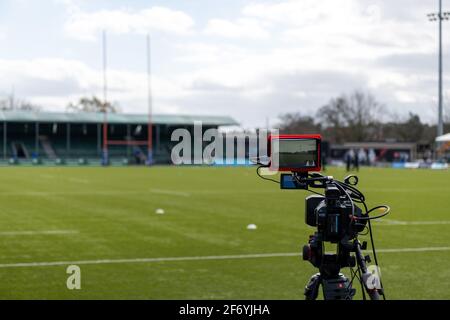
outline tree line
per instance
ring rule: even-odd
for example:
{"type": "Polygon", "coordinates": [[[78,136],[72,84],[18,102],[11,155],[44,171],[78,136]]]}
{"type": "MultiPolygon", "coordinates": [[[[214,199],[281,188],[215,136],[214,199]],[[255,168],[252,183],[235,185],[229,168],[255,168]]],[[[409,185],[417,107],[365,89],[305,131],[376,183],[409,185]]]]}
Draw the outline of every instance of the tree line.
{"type": "MultiPolygon", "coordinates": [[[[298,112],[282,114],[278,125],[280,132],[285,134],[294,133],[321,133],[325,140],[333,143],[354,142],[379,142],[383,141],[402,142],[413,142],[427,144],[432,144],[436,136],[437,126],[422,122],[420,115],[410,112],[408,116],[403,118],[389,113],[384,105],[376,100],[372,94],[360,91],[356,91],[349,95],[344,94],[332,99],[325,105],[318,109],[315,116],[308,115],[298,112]]],[[[446,112],[445,132],[450,131],[450,112],[446,112]]]]}
{"type": "MultiPolygon", "coordinates": [[[[344,94],[332,99],[325,105],[318,109],[314,116],[298,112],[282,114],[278,126],[280,133],[321,133],[325,140],[333,143],[354,142],[378,142],[382,141],[411,142],[430,144],[434,142],[437,129],[435,125],[422,122],[420,116],[410,112],[408,116],[403,118],[390,113],[386,110],[386,106],[379,102],[372,94],[357,90],[349,95],[344,94]]],[[[69,112],[102,112],[115,113],[120,112],[120,106],[116,103],[104,102],[95,96],[81,98],[75,103],[69,103],[66,109],[69,112]]],[[[23,100],[16,99],[12,96],[0,100],[0,111],[41,111],[42,107],[23,100]]],[[[450,132],[450,110],[447,105],[444,132],[450,132]]]]}
{"type": "MultiPolygon", "coordinates": [[[[120,108],[118,104],[109,102],[104,102],[96,96],[90,97],[84,97],[80,98],[77,102],[73,103],[72,102],[67,105],[66,110],[68,112],[97,112],[104,113],[102,112],[115,113],[120,112],[120,108]]],[[[9,95],[8,97],[0,99],[0,111],[31,111],[38,112],[44,109],[40,106],[29,102],[25,100],[17,99],[12,95],[9,95]]]]}
{"type": "Polygon", "coordinates": [[[41,110],[42,108],[38,105],[29,102],[25,100],[17,99],[13,95],[9,95],[8,97],[0,99],[0,111],[33,111],[37,112],[41,110]]]}

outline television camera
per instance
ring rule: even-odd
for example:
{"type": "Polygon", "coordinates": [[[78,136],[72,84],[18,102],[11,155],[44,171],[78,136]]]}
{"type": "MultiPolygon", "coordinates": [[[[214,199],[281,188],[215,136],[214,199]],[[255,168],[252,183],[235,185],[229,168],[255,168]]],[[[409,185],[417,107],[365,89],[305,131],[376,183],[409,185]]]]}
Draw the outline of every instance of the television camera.
{"type": "Polygon", "coordinates": [[[356,278],[361,284],[363,299],[366,299],[366,294],[373,300],[385,299],[384,291],[381,280],[376,253],[372,231],[371,220],[377,219],[387,215],[391,209],[385,205],[378,206],[369,210],[365,202],[365,196],[355,187],[358,183],[358,177],[354,175],[347,176],[343,181],[339,181],[330,176],[325,176],[319,173],[321,166],[321,135],[273,135],[268,137],[268,151],[270,163],[258,167],[257,172],[261,178],[279,183],[282,190],[304,190],[315,193],[305,199],[305,221],[307,225],[316,228],[316,232],[309,237],[308,244],[303,247],[302,259],[308,261],[320,271],[312,276],[304,291],[306,300],[314,300],[318,298],[319,288],[322,287],[323,296],[325,300],[352,300],[357,290],[353,288],[353,283],[356,278]],[[370,255],[364,255],[363,251],[367,249],[367,241],[360,242],[357,237],[362,234],[369,234],[375,265],[367,267],[371,260],[370,255]],[[272,171],[281,172],[280,181],[261,175],[260,170],[263,166],[272,171]],[[336,252],[327,252],[324,246],[329,243],[336,246],[336,252]],[[350,279],[341,272],[341,268],[350,268],[351,274],[350,279]],[[381,212],[376,216],[370,216],[375,210],[381,212]],[[323,193],[313,191],[321,188],[323,193]]]}

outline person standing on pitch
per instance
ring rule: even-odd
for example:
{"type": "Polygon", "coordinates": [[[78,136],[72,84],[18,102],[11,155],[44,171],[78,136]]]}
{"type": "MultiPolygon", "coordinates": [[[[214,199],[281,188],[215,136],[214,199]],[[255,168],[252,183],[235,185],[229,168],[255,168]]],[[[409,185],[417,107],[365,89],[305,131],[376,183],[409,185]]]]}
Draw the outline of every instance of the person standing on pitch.
{"type": "Polygon", "coordinates": [[[356,171],[360,171],[359,170],[360,157],[358,152],[353,153],[355,154],[353,158],[354,160],[354,168],[356,171]]]}
{"type": "Polygon", "coordinates": [[[355,154],[352,148],[346,153],[345,157],[346,165],[347,172],[351,170],[352,163],[354,162],[355,154]]]}

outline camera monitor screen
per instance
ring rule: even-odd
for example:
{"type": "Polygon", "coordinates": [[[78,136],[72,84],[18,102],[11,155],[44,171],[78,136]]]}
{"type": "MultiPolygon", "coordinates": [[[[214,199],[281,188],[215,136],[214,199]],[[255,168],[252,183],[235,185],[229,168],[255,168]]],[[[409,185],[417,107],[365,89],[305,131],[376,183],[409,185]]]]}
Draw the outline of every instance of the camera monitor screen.
{"type": "Polygon", "coordinates": [[[271,138],[271,168],[281,171],[320,171],[320,136],[280,135],[282,136],[275,136],[271,138]]]}

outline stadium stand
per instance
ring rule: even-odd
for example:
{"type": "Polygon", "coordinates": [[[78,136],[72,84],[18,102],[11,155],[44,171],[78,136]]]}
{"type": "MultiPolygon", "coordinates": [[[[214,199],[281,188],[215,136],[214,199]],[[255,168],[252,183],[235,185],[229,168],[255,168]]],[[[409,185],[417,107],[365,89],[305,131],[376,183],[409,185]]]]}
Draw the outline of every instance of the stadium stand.
{"type": "MultiPolygon", "coordinates": [[[[103,140],[102,128],[104,115],[100,113],[64,113],[42,112],[20,112],[2,111],[0,115],[0,158],[3,163],[36,163],[53,164],[58,163],[99,164],[102,156],[103,140]]],[[[108,114],[108,141],[121,141],[121,145],[109,145],[108,150],[109,159],[113,162],[125,164],[144,164],[147,156],[148,124],[148,114],[108,114]]],[[[153,126],[152,137],[154,163],[170,163],[170,151],[173,144],[170,140],[171,135],[174,130],[181,127],[193,132],[194,121],[201,121],[204,131],[210,128],[217,128],[221,126],[233,126],[238,124],[234,119],[224,116],[159,115],[152,115],[153,126]]]]}

